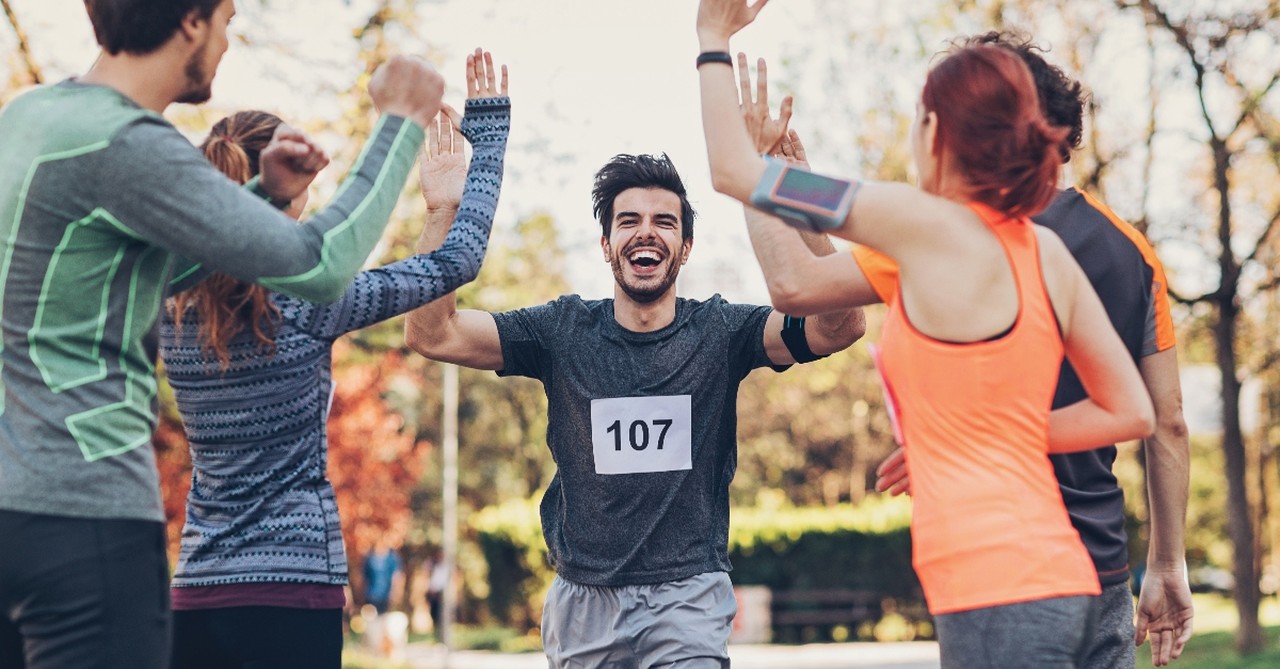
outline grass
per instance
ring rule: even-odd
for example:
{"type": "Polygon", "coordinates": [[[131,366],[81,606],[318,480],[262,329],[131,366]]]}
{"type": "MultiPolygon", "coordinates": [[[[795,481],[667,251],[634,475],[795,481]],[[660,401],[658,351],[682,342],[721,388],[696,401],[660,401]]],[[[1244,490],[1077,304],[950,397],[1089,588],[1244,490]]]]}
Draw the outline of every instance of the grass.
{"type": "MultiPolygon", "coordinates": [[[[1234,649],[1234,631],[1213,631],[1196,634],[1187,645],[1182,656],[1169,666],[1173,669],[1273,669],[1280,666],[1280,626],[1273,625],[1265,628],[1264,632],[1268,641],[1266,649],[1261,653],[1244,658],[1237,655],[1234,649]]],[[[1151,667],[1150,661],[1149,646],[1145,645],[1138,651],[1138,667],[1151,667]]]]}

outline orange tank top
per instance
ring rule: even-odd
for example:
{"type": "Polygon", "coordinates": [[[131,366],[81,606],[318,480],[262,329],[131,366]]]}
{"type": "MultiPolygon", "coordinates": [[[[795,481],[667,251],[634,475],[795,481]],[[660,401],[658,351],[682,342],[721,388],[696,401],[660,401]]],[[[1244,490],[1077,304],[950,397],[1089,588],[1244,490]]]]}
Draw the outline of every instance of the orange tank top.
{"type": "Polygon", "coordinates": [[[912,526],[913,562],[932,613],[939,614],[1060,596],[1100,594],[1099,581],[1089,555],[1069,519],[1048,456],[1048,418],[1064,348],[1042,275],[1035,232],[1029,219],[1011,219],[983,205],[970,204],[1004,246],[1016,280],[1020,306],[1013,328],[992,341],[956,344],[935,340],[914,329],[903,310],[900,289],[895,291],[881,339],[883,367],[898,406],[914,500],[912,526]]]}

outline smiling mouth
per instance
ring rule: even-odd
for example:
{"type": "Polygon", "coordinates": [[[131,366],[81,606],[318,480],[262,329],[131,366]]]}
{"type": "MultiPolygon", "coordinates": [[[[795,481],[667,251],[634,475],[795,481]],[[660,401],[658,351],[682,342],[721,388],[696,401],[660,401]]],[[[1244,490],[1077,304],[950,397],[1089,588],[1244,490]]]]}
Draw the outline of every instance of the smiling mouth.
{"type": "Polygon", "coordinates": [[[655,268],[662,262],[663,258],[661,253],[654,249],[650,248],[642,248],[631,251],[627,256],[628,261],[636,268],[645,269],[655,268]]]}

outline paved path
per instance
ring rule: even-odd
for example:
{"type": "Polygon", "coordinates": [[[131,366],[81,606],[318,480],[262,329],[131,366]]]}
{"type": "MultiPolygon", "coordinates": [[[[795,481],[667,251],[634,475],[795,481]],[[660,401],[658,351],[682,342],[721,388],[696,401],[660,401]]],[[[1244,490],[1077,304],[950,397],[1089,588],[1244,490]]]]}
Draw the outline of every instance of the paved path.
{"type": "MultiPolygon", "coordinates": [[[[734,669],[878,669],[939,669],[937,644],[932,642],[907,643],[871,643],[815,644],[798,646],[776,645],[731,645],[730,652],[734,669]]],[[[431,644],[413,644],[407,649],[406,660],[413,669],[546,669],[546,660],[541,653],[508,654],[474,651],[458,651],[451,654],[446,667],[443,647],[431,644]]]]}

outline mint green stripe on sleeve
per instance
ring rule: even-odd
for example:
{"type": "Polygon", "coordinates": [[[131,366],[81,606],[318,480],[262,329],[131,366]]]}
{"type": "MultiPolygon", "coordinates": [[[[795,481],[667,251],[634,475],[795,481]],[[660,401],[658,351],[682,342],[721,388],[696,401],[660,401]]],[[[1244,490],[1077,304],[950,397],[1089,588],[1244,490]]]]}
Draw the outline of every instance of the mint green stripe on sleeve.
{"type": "MultiPolygon", "coordinates": [[[[305,272],[293,275],[276,277],[262,277],[258,283],[275,290],[292,294],[290,288],[300,284],[337,282],[344,286],[359,269],[380,238],[414,162],[424,136],[423,130],[411,121],[403,120],[392,141],[385,158],[373,179],[369,190],[346,218],[324,232],[319,264],[305,272]],[[393,185],[399,188],[390,190],[393,185]]],[[[367,167],[367,153],[374,142],[370,142],[356,171],[343,182],[342,191],[349,190],[351,183],[359,178],[356,172],[367,167]]]]}

